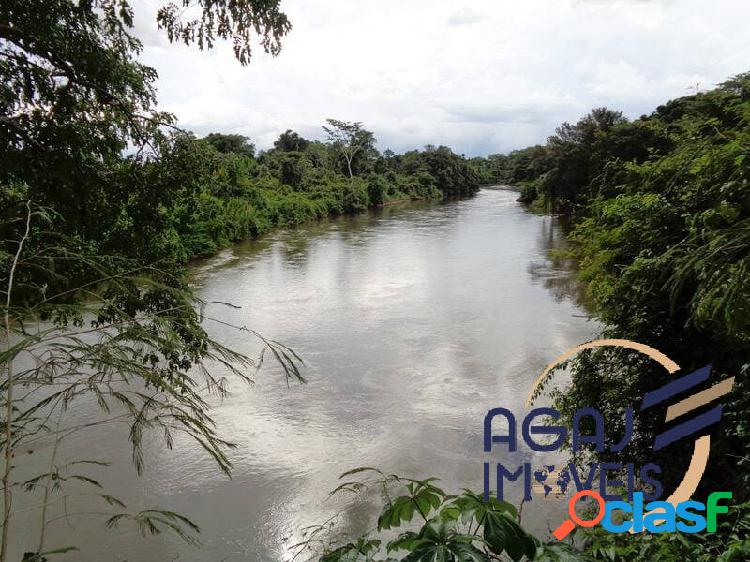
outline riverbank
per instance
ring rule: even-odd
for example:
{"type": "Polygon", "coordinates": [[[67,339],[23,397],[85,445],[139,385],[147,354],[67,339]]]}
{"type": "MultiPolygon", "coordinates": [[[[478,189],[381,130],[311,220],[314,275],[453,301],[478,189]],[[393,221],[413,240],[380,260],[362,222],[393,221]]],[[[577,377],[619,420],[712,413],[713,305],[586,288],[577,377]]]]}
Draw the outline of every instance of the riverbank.
{"type": "Polygon", "coordinates": [[[490,184],[488,185],[482,185],[479,189],[501,190],[506,191],[511,191],[520,193],[522,190],[520,187],[511,185],[501,184],[490,184]]]}
{"type": "Polygon", "coordinates": [[[375,208],[380,208],[411,203],[420,202],[431,201],[435,201],[441,199],[438,197],[424,197],[420,198],[405,198],[390,200],[376,205],[375,208]]]}
{"type": "Polygon", "coordinates": [[[221,152],[208,141],[192,139],[181,139],[161,156],[170,170],[181,164],[181,176],[200,189],[184,194],[168,213],[171,229],[165,235],[169,240],[171,254],[183,260],[208,256],[239,241],[255,238],[275,228],[293,227],[323,218],[357,214],[375,208],[397,204],[406,201],[461,198],[475,194],[479,188],[479,178],[468,161],[444,147],[379,158],[366,163],[358,162],[351,177],[341,173],[339,154],[334,146],[318,142],[305,142],[296,150],[271,150],[257,156],[221,152]]]}

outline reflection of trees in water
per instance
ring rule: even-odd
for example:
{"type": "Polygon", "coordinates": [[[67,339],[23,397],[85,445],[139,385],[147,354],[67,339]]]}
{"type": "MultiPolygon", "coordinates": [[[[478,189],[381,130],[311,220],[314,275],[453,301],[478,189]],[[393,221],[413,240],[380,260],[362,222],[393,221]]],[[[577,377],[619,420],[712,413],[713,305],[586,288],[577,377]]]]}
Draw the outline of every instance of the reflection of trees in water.
{"type": "Polygon", "coordinates": [[[193,279],[200,279],[205,273],[235,269],[240,261],[251,261],[251,259],[259,257],[272,249],[274,242],[273,237],[262,237],[256,240],[239,242],[230,248],[222,250],[216,255],[208,258],[200,258],[191,260],[190,273],[193,279]]]}
{"type": "Polygon", "coordinates": [[[576,261],[565,254],[571,244],[565,237],[571,226],[564,216],[545,216],[540,223],[540,232],[537,238],[538,247],[543,251],[545,258],[539,261],[533,261],[529,264],[528,271],[533,281],[541,282],[557,302],[569,299],[579,306],[588,309],[588,301],[585,291],[585,287],[576,276],[577,266],[576,261]]]}
{"type": "Polygon", "coordinates": [[[323,232],[323,228],[317,227],[318,232],[311,232],[306,229],[303,231],[297,230],[285,232],[282,238],[275,244],[274,249],[279,255],[285,265],[297,269],[303,269],[305,265],[309,263],[309,257],[312,245],[319,237],[323,232]]]}
{"type": "Polygon", "coordinates": [[[311,250],[322,237],[338,237],[349,247],[361,247],[366,245],[372,234],[369,227],[385,220],[403,218],[413,218],[431,207],[441,206],[442,202],[428,201],[416,201],[412,202],[400,202],[394,205],[371,209],[358,215],[327,218],[295,227],[274,230],[258,238],[239,242],[209,258],[200,258],[192,260],[192,273],[194,281],[200,281],[202,274],[236,268],[239,262],[253,263],[265,253],[277,252],[285,265],[295,268],[300,268],[308,264],[311,250]]]}
{"type": "MultiPolygon", "coordinates": [[[[401,218],[415,219],[415,213],[424,212],[430,203],[414,202],[372,209],[358,215],[337,217],[333,219],[322,219],[318,222],[282,231],[270,237],[272,250],[279,252],[285,264],[295,267],[301,267],[308,264],[311,250],[322,238],[339,238],[346,249],[367,247],[374,233],[371,227],[381,222],[401,218]]],[[[258,252],[253,249],[241,257],[255,257],[258,252]]],[[[261,243],[263,239],[244,244],[250,248],[261,243]]]]}

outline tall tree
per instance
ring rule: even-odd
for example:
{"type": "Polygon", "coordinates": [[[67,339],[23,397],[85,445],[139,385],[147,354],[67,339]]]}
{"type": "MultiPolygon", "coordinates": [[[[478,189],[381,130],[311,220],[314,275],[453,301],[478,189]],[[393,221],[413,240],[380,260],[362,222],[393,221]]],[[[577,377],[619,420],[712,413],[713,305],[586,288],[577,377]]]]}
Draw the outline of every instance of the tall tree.
{"type": "Polygon", "coordinates": [[[219,152],[226,154],[237,154],[245,156],[254,156],[255,152],[255,146],[251,143],[249,138],[245,136],[237,134],[211,133],[204,138],[219,152]]]}
{"type": "Polygon", "coordinates": [[[359,154],[364,152],[368,149],[372,149],[374,144],[374,137],[373,133],[364,129],[361,122],[350,122],[333,119],[327,119],[328,126],[322,126],[328,137],[329,142],[343,155],[346,161],[350,178],[354,176],[352,165],[354,158],[359,154]]]}
{"type": "Polygon", "coordinates": [[[274,143],[274,149],[285,152],[303,151],[308,146],[309,142],[298,134],[290,129],[284,131],[274,143]]]}

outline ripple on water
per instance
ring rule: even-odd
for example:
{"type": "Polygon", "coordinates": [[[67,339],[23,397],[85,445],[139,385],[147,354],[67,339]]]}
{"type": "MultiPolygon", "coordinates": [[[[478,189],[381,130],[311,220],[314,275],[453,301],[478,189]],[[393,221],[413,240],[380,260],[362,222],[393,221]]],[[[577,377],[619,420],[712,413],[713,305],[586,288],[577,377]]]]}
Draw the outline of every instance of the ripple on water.
{"type": "MultiPolygon", "coordinates": [[[[369,527],[376,505],[326,498],[342,471],[367,464],[405,475],[442,477],[447,488],[482,487],[482,421],[487,409],[500,405],[521,411],[529,385],[544,366],[566,348],[592,338],[598,326],[585,318],[569,263],[549,259],[548,251],[565,243],[556,221],[526,212],[515,202],[516,192],[485,189],[473,199],[453,203],[386,207],[382,212],[281,231],[254,242],[242,244],[194,266],[192,278],[204,300],[231,302],[242,307],[211,310],[228,321],[251,327],[294,348],[309,363],[303,371],[310,383],[288,387],[270,362],[251,387],[234,386],[235,393],[214,409],[221,432],[238,445],[231,455],[235,468],[232,480],[220,475],[201,451],[180,440],[170,452],[155,437],[148,447],[151,469],[143,481],[134,478],[121,442],[101,434],[97,443],[81,443],[109,453],[121,463],[110,473],[118,494],[132,499],[132,504],[157,505],[189,513],[203,527],[203,548],[195,551],[164,539],[143,542],[127,534],[78,533],[88,560],[110,551],[135,560],[165,560],[179,552],[180,560],[277,560],[288,556],[302,526],[326,520],[335,510],[343,510],[341,524],[354,533],[369,527]]],[[[214,325],[212,335],[252,355],[259,349],[247,336],[214,325]]],[[[543,531],[557,510],[549,504],[525,508],[524,519],[543,531]]]]}

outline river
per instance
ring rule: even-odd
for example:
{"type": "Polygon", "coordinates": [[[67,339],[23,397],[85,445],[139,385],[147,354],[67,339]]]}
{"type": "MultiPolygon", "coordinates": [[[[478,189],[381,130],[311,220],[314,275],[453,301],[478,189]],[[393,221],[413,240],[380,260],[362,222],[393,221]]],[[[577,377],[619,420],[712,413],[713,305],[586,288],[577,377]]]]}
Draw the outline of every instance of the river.
{"type": "MultiPolygon", "coordinates": [[[[127,461],[127,443],[114,438],[111,431],[94,432],[77,445],[87,452],[119,462],[103,480],[132,507],[155,506],[185,512],[204,529],[199,550],[167,537],[141,539],[135,531],[106,531],[99,522],[57,528],[51,542],[79,544],[81,551],[61,560],[201,561],[288,560],[303,526],[323,521],[340,510],[339,526],[356,533],[373,525],[374,508],[368,501],[325,500],[342,472],[364,464],[406,476],[439,476],[447,489],[482,487],[482,422],[487,409],[502,405],[522,413],[527,390],[542,368],[564,350],[594,337],[598,329],[581,305],[571,263],[550,257],[550,251],[564,246],[563,230],[554,218],[532,214],[516,202],[516,192],[485,188],[474,198],[456,202],[391,206],[374,213],[285,230],[239,245],[193,267],[190,279],[204,300],[230,302],[241,309],[210,304],[208,314],[252,328],[293,348],[306,363],[302,370],[307,382],[286,384],[278,368],[267,358],[253,385],[233,384],[231,395],[215,407],[214,415],[224,436],[239,446],[230,453],[235,467],[231,480],[222,475],[200,449],[181,442],[170,452],[156,436],[148,442],[145,477],[137,480],[127,461]]],[[[212,335],[229,346],[255,355],[259,348],[244,334],[219,325],[208,326],[212,335]]],[[[559,522],[559,505],[535,507],[539,501],[526,506],[524,516],[540,531],[559,522]]]]}

